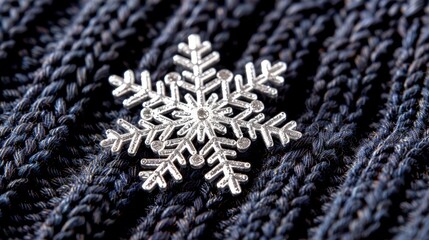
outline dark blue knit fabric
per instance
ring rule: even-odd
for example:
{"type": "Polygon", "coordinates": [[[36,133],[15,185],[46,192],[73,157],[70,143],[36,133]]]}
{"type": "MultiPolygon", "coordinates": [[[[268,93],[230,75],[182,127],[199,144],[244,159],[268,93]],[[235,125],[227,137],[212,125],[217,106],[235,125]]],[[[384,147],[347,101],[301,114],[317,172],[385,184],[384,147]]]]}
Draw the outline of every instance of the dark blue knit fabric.
{"type": "Polygon", "coordinates": [[[429,239],[429,0],[238,0],[213,1],[180,0],[56,0],[0,0],[0,239],[429,239]],[[110,74],[120,75],[128,68],[138,73],[148,69],[156,81],[175,68],[171,57],[177,52],[177,44],[184,41],[192,32],[213,43],[213,48],[221,54],[220,66],[242,74],[246,62],[283,61],[288,64],[284,85],[275,99],[263,98],[268,116],[284,111],[290,119],[295,119],[304,137],[283,147],[279,144],[268,151],[260,141],[240,157],[252,164],[248,183],[242,186],[243,192],[237,196],[222,192],[204,180],[204,172],[190,168],[181,169],[185,180],[179,184],[170,183],[165,191],[144,192],[141,188],[142,181],[138,176],[141,157],[155,156],[148,147],[134,158],[125,153],[113,154],[99,146],[107,128],[115,128],[116,118],[122,118],[134,123],[138,121],[140,108],[126,110],[111,94],[112,89],[107,80],[110,74]]]}

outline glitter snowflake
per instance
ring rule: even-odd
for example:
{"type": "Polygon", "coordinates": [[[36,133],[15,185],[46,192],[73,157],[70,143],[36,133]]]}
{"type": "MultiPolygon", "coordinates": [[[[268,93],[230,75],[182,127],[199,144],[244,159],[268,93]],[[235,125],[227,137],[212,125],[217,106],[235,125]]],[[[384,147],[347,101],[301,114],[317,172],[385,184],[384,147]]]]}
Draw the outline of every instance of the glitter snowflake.
{"type": "Polygon", "coordinates": [[[216,184],[218,188],[228,187],[232,194],[239,194],[241,190],[240,183],[248,180],[247,174],[239,173],[250,169],[250,163],[233,159],[237,156],[237,150],[241,152],[249,148],[252,141],[257,139],[257,134],[260,134],[267,148],[274,147],[273,137],[278,138],[283,146],[293,139],[301,138],[301,133],[295,130],[296,122],[292,121],[280,126],[286,119],[286,114],[282,112],[270,119],[264,122],[265,117],[263,113],[264,104],[258,100],[255,91],[273,97],[277,97],[277,90],[270,85],[280,85],[285,80],[280,76],[286,69],[286,64],[282,62],[273,65],[268,61],[261,62],[261,73],[257,75],[253,64],[249,63],[245,65],[246,82],[241,75],[235,75],[226,69],[218,71],[212,67],[219,59],[219,54],[211,49],[211,45],[208,41],[201,42],[198,35],[190,35],[187,43],[180,43],[177,48],[180,54],[173,57],[174,63],[185,69],[181,74],[174,72],[168,73],[162,81],[157,81],[155,89],[152,87],[150,75],[146,70],[141,73],[141,85],[136,83],[133,71],[129,70],[124,73],[124,77],[111,76],[108,81],[117,88],[113,92],[114,97],[122,97],[131,93],[135,93],[122,102],[127,109],[144,103],[138,127],[123,119],[118,119],[117,124],[125,130],[121,133],[110,129],[106,131],[107,139],[100,142],[103,147],[110,147],[112,152],[117,153],[123,148],[128,147],[128,155],[135,155],[144,140],[159,157],[141,159],[141,165],[145,169],[138,174],[144,181],[142,188],[150,191],[157,186],[162,189],[167,188],[166,174],[176,181],[181,181],[182,177],[177,166],[184,166],[188,163],[195,169],[203,167],[206,163],[212,167],[205,175],[205,179],[211,181],[219,178],[216,184]],[[167,87],[170,94],[165,91],[167,87]]]}

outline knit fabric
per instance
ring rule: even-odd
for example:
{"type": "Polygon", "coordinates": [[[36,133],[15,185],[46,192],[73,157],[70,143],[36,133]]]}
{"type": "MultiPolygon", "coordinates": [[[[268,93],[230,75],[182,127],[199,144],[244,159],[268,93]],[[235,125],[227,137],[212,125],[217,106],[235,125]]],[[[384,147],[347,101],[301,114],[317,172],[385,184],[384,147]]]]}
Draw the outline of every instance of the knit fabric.
{"type": "Polygon", "coordinates": [[[304,239],[429,239],[429,0],[227,0],[223,1],[167,0],[75,0],[65,1],[43,0],[0,0],[0,239],[304,239]],[[278,98],[261,97],[266,106],[265,112],[269,117],[283,111],[298,123],[297,128],[304,136],[282,148],[280,143],[268,151],[259,140],[239,158],[252,164],[248,184],[242,185],[242,193],[237,196],[221,191],[204,179],[205,171],[188,168],[180,169],[184,179],[179,185],[171,182],[165,191],[146,192],[141,187],[143,181],[138,176],[141,157],[155,157],[149,147],[143,147],[140,154],[132,158],[124,151],[114,155],[99,145],[107,129],[116,129],[116,119],[123,118],[133,123],[138,121],[140,108],[124,109],[120,101],[113,98],[107,78],[112,74],[121,75],[127,68],[139,73],[144,70],[150,71],[153,80],[160,79],[175,68],[171,57],[177,52],[177,45],[194,32],[213,44],[213,49],[219,52],[222,60],[217,68],[231,69],[235,74],[243,74],[246,62],[260,63],[264,59],[287,62],[288,66],[278,98]]]}

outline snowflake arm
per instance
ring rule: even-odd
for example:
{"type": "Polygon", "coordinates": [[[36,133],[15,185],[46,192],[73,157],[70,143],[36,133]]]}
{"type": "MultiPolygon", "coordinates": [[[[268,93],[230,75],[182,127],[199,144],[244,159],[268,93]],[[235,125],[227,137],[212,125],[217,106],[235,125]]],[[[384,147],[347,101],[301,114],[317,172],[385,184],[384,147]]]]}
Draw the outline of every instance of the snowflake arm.
{"type": "Polygon", "coordinates": [[[142,105],[147,106],[141,112],[141,119],[138,125],[144,129],[140,129],[123,119],[118,119],[117,124],[127,132],[121,134],[114,130],[110,129],[106,131],[107,139],[101,140],[100,145],[104,147],[111,147],[112,152],[119,152],[129,142],[128,154],[132,156],[136,154],[144,137],[146,137],[145,144],[149,145],[160,132],[160,140],[166,140],[173,132],[174,128],[184,125],[187,119],[180,119],[174,120],[165,116],[165,114],[175,108],[184,110],[189,107],[185,104],[180,102],[179,93],[175,81],[177,77],[176,73],[167,74],[164,81],[175,83],[169,84],[171,96],[166,96],[165,86],[162,81],[158,81],[156,85],[156,91],[152,90],[149,72],[145,71],[141,74],[141,85],[135,84],[135,77],[133,72],[129,70],[124,73],[124,78],[114,75],[109,78],[109,82],[117,88],[113,92],[114,97],[122,97],[130,93],[135,93],[122,102],[125,107],[130,108],[148,99],[150,99],[142,105]],[[149,107],[162,104],[164,105],[155,109],[149,107]],[[159,124],[153,124],[149,120],[156,120],[159,124]]]}
{"type": "Polygon", "coordinates": [[[155,170],[144,170],[139,173],[140,177],[145,180],[142,186],[144,190],[152,191],[157,184],[160,189],[165,189],[167,186],[164,176],[168,171],[175,181],[182,181],[182,176],[174,163],[177,162],[182,166],[186,165],[187,160],[183,154],[186,151],[193,155],[197,154],[197,151],[192,141],[195,136],[196,135],[191,132],[184,137],[168,140],[164,142],[160,141],[154,141],[151,145],[152,150],[158,153],[161,158],[147,159],[145,158],[141,160],[141,165],[145,168],[155,168],[155,170]]]}
{"type": "Polygon", "coordinates": [[[151,82],[149,73],[146,71],[142,72],[141,77],[141,85],[135,84],[135,75],[131,70],[127,70],[124,74],[123,78],[119,76],[115,75],[109,77],[109,82],[114,86],[116,86],[112,93],[114,97],[121,97],[130,93],[130,92],[135,94],[129,97],[123,101],[124,107],[129,108],[133,107],[138,105],[148,98],[152,90],[151,82]]]}
{"type": "Polygon", "coordinates": [[[217,162],[219,163],[205,174],[205,178],[210,181],[212,181],[220,175],[224,175],[216,184],[218,188],[224,188],[228,186],[232,194],[235,195],[241,193],[240,182],[246,182],[248,179],[247,175],[234,172],[237,170],[245,171],[251,168],[250,163],[243,162],[239,161],[230,160],[231,157],[236,157],[237,154],[235,150],[226,149],[222,146],[232,147],[236,147],[237,143],[236,141],[231,139],[218,137],[214,137],[201,149],[200,154],[205,157],[209,156],[207,162],[210,166],[217,162]],[[209,154],[211,150],[213,150],[213,154],[209,154]]]}
{"type": "Polygon", "coordinates": [[[114,153],[118,152],[122,149],[125,144],[129,142],[128,153],[130,155],[135,155],[138,149],[138,148],[142,141],[143,137],[147,136],[148,132],[147,130],[142,130],[136,127],[130,123],[123,119],[118,119],[117,124],[123,128],[127,130],[127,133],[121,134],[115,131],[110,129],[106,131],[107,138],[100,143],[102,147],[111,147],[111,151],[114,153]]]}
{"type": "Polygon", "coordinates": [[[184,43],[180,43],[178,47],[178,52],[185,56],[177,55],[173,57],[174,64],[181,66],[186,69],[182,73],[183,79],[178,80],[178,86],[196,95],[197,104],[204,104],[205,100],[206,94],[210,93],[220,85],[220,81],[214,77],[217,71],[213,68],[209,68],[219,61],[219,54],[215,51],[211,51],[211,44],[207,41],[201,42],[200,37],[196,35],[191,35],[188,39],[188,44],[184,43]]]}
{"type": "Polygon", "coordinates": [[[279,138],[284,147],[291,139],[297,140],[303,135],[294,129],[297,123],[293,121],[288,122],[282,127],[276,127],[286,120],[286,114],[282,112],[266,122],[262,124],[260,123],[265,119],[265,115],[260,112],[264,109],[264,105],[261,101],[257,100],[257,95],[251,91],[255,90],[266,95],[273,97],[277,95],[277,89],[265,84],[269,82],[277,85],[282,84],[284,80],[280,75],[286,70],[286,64],[280,62],[272,66],[269,61],[264,60],[261,64],[261,74],[257,75],[253,64],[251,63],[246,64],[246,75],[247,83],[243,84],[243,79],[241,75],[236,75],[234,79],[235,83],[235,90],[231,92],[230,87],[230,83],[232,79],[232,73],[226,70],[219,71],[218,79],[220,79],[222,88],[222,99],[215,108],[222,108],[228,105],[243,110],[233,117],[223,116],[216,116],[216,120],[220,122],[231,126],[234,134],[237,138],[243,137],[242,128],[246,129],[251,139],[254,140],[257,138],[256,131],[261,134],[265,144],[269,148],[274,146],[273,136],[279,138]],[[254,117],[249,120],[245,120],[254,113],[259,113],[254,117]]]}
{"type": "Polygon", "coordinates": [[[232,118],[224,116],[217,117],[214,119],[220,122],[231,126],[236,137],[241,139],[244,135],[241,129],[243,128],[247,129],[248,134],[252,140],[258,139],[256,132],[259,132],[261,135],[267,148],[270,148],[274,146],[273,136],[277,137],[281,142],[284,147],[291,139],[298,140],[302,135],[299,131],[294,130],[297,125],[295,121],[291,121],[287,123],[282,127],[276,127],[280,124],[286,120],[286,114],[282,112],[278,114],[269,120],[262,124],[261,123],[265,118],[264,114],[258,114],[253,118],[249,120],[244,120],[244,117],[248,116],[247,112],[243,111],[242,113],[247,113],[242,115],[238,115],[232,118]]]}

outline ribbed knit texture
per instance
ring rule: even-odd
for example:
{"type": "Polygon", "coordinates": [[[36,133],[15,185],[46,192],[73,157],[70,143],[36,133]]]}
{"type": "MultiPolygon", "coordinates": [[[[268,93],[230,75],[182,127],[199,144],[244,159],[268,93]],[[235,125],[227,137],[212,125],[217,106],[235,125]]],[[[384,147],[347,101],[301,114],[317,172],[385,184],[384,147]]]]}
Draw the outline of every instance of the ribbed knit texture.
{"type": "Polygon", "coordinates": [[[429,239],[429,1],[421,0],[234,0],[218,1],[168,0],[79,0],[0,0],[0,239],[289,239],[429,239]],[[138,121],[140,108],[126,109],[112,96],[108,76],[131,69],[137,73],[148,69],[155,81],[174,69],[172,57],[177,52],[177,45],[193,33],[197,33],[220,53],[222,61],[218,67],[230,69],[237,74],[243,74],[245,62],[260,63],[263,59],[286,62],[285,85],[280,87],[277,99],[261,98],[266,104],[266,113],[271,116],[282,111],[297,122],[303,137],[283,147],[279,144],[267,151],[262,143],[256,143],[240,158],[252,164],[248,183],[242,186],[243,192],[237,196],[222,192],[204,180],[205,171],[189,168],[181,169],[185,181],[178,184],[170,183],[165,191],[144,192],[141,188],[139,157],[155,156],[148,147],[138,157],[129,157],[125,151],[115,155],[99,146],[107,128],[116,128],[115,119],[123,118],[134,123],[138,121]]]}

